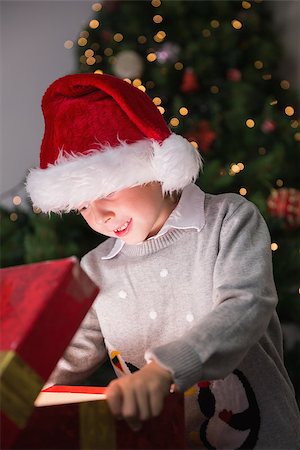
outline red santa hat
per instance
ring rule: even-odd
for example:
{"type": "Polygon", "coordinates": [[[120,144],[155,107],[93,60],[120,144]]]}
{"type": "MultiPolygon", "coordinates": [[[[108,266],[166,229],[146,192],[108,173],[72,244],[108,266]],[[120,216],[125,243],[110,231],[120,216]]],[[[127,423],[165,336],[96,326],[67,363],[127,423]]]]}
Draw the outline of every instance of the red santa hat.
{"type": "Polygon", "coordinates": [[[191,143],[181,136],[170,132],[159,110],[145,93],[125,81],[109,75],[91,74],[73,74],[56,80],[47,90],[42,100],[42,107],[45,123],[45,130],[40,153],[40,167],[31,169],[27,178],[26,187],[34,206],[45,212],[67,212],[78,207],[83,203],[104,197],[115,191],[155,181],[160,182],[164,193],[182,190],[188,184],[196,179],[201,165],[201,157],[191,143]]]}

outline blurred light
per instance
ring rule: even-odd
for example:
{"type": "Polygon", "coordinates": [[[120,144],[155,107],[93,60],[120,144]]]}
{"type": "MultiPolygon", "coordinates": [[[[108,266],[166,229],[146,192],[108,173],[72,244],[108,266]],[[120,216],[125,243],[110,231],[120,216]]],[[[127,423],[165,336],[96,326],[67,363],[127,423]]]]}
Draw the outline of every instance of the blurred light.
{"type": "Polygon", "coordinates": [[[202,33],[203,37],[210,37],[211,35],[211,31],[209,29],[206,29],[202,30],[202,33]]]}
{"type": "Polygon", "coordinates": [[[116,57],[113,56],[109,57],[108,61],[110,64],[114,64],[115,62],[115,58],[116,57]]]}
{"type": "Polygon", "coordinates": [[[92,10],[96,12],[100,11],[102,8],[102,7],[101,3],[94,3],[92,6],[92,10]]]}
{"type": "Polygon", "coordinates": [[[289,89],[290,87],[290,83],[286,80],[282,80],[280,83],[281,88],[285,90],[289,89]]]}
{"type": "Polygon", "coordinates": [[[273,106],[277,104],[278,104],[278,100],[274,100],[270,102],[270,105],[273,106]]]}
{"type": "Polygon", "coordinates": [[[166,35],[166,33],[165,32],[161,30],[162,31],[158,31],[154,37],[153,36],[154,41],[160,43],[158,42],[162,42],[165,39],[166,35]]]}
{"type": "Polygon", "coordinates": [[[269,74],[263,74],[262,77],[264,80],[268,80],[272,79],[272,75],[268,73],[269,74]]]}
{"type": "Polygon", "coordinates": [[[249,128],[253,128],[255,125],[255,123],[253,119],[247,119],[246,122],[245,121],[247,127],[249,128]]]}
{"type": "Polygon", "coordinates": [[[87,44],[87,40],[86,38],[82,38],[82,37],[78,39],[78,45],[81,46],[85,46],[87,44]]]}
{"type": "Polygon", "coordinates": [[[212,85],[210,89],[211,93],[215,94],[219,93],[219,87],[215,85],[212,85]]]}
{"type": "Polygon", "coordinates": [[[94,29],[98,28],[100,24],[98,20],[94,19],[89,22],[89,27],[93,29],[94,29]]]}
{"type": "Polygon", "coordinates": [[[188,109],[186,107],[182,107],[179,109],[179,113],[183,116],[186,116],[188,113],[188,109]]]}
{"type": "Polygon", "coordinates": [[[239,20],[235,19],[231,21],[231,23],[232,27],[236,29],[240,29],[242,28],[242,24],[239,20]]]}
{"type": "Polygon", "coordinates": [[[144,36],[142,35],[137,38],[138,43],[143,44],[145,44],[147,42],[147,38],[144,36]]]}
{"type": "Polygon", "coordinates": [[[271,245],[271,249],[272,251],[276,251],[278,248],[278,244],[276,243],[272,243],[271,245]]]}
{"type": "Polygon", "coordinates": [[[258,152],[260,155],[265,155],[267,151],[266,150],[264,147],[259,147],[258,152]]]}
{"type": "Polygon", "coordinates": [[[73,45],[73,41],[69,40],[68,40],[64,42],[64,46],[66,49],[70,49],[72,48],[74,44],[73,45]]]}
{"type": "Polygon", "coordinates": [[[103,59],[101,55],[95,55],[96,62],[98,63],[102,62],[103,59]]]}
{"type": "Polygon", "coordinates": [[[10,220],[14,222],[15,221],[19,218],[18,217],[17,213],[13,212],[14,213],[11,213],[9,217],[10,217],[10,220]]]}
{"type": "Polygon", "coordinates": [[[99,50],[100,46],[99,43],[95,42],[91,45],[91,49],[93,49],[95,51],[99,50]]]}
{"type": "Polygon", "coordinates": [[[98,69],[93,72],[96,74],[103,74],[103,71],[99,69],[98,69]]]}
{"type": "Polygon", "coordinates": [[[94,55],[94,51],[91,49],[87,49],[84,54],[87,58],[92,56],[94,55]]]}
{"type": "Polygon", "coordinates": [[[151,89],[155,87],[155,83],[152,81],[150,80],[146,82],[146,87],[147,89],[151,89]]]}
{"type": "Polygon", "coordinates": [[[121,42],[123,39],[124,38],[122,34],[120,33],[116,33],[113,38],[116,42],[121,42]]]}
{"type": "Polygon", "coordinates": [[[213,19],[210,23],[211,27],[216,29],[216,27],[217,29],[220,25],[219,21],[214,19],[214,21],[213,19]]]}
{"type": "Polygon", "coordinates": [[[123,80],[130,84],[133,82],[128,78],[124,78],[123,80]]]}
{"type": "Polygon", "coordinates": [[[142,81],[140,79],[136,78],[137,79],[134,79],[132,83],[133,85],[133,86],[137,87],[142,85],[142,81]]]}
{"type": "Polygon", "coordinates": [[[163,113],[164,115],[165,109],[163,107],[159,106],[158,105],[158,109],[162,115],[163,113]]]}
{"type": "Polygon", "coordinates": [[[33,207],[33,212],[36,214],[40,214],[41,213],[41,209],[37,207],[33,207]]]}
{"type": "Polygon", "coordinates": [[[176,62],[174,66],[176,70],[182,70],[183,68],[183,64],[180,62],[176,62]]]}
{"type": "Polygon", "coordinates": [[[137,87],[139,88],[138,89],[144,92],[146,91],[146,90],[145,86],[141,85],[137,87]]]}
{"type": "Polygon", "coordinates": [[[296,133],[296,135],[295,133],[294,138],[296,141],[300,141],[300,132],[296,133]]]}
{"type": "Polygon", "coordinates": [[[175,127],[179,125],[179,121],[178,118],[172,118],[170,121],[170,125],[175,127]]]}
{"type": "Polygon", "coordinates": [[[254,63],[254,67],[257,69],[262,69],[263,67],[263,62],[259,60],[256,60],[254,63]]]}
{"type": "Polygon", "coordinates": [[[87,66],[88,65],[92,65],[95,64],[96,60],[95,58],[91,56],[92,57],[88,57],[86,61],[87,66]]]}
{"type": "Polygon", "coordinates": [[[196,150],[197,148],[198,150],[199,146],[198,143],[195,141],[190,141],[190,142],[196,150]]]}
{"type": "Polygon", "coordinates": [[[232,164],[231,167],[231,171],[235,173],[236,174],[240,172],[241,171],[240,167],[236,164],[232,164]]]}
{"type": "Polygon", "coordinates": [[[152,98],[154,99],[152,100],[155,105],[157,106],[161,105],[161,101],[162,102],[160,98],[158,97],[154,97],[156,98],[152,98]]]}
{"type": "Polygon", "coordinates": [[[293,107],[291,106],[287,106],[285,109],[285,114],[289,116],[290,116],[294,115],[294,111],[295,112],[293,107]]]}
{"type": "Polygon", "coordinates": [[[247,189],[243,187],[239,190],[240,195],[245,196],[247,193],[247,189]]]}
{"type": "Polygon", "coordinates": [[[245,167],[243,163],[240,162],[237,164],[240,169],[240,170],[244,170],[245,167]]]}
{"type": "Polygon", "coordinates": [[[110,56],[114,53],[113,52],[112,48],[107,48],[104,50],[104,54],[107,56],[110,56]]]}
{"type": "Polygon", "coordinates": [[[85,30],[84,30],[82,31],[81,31],[79,36],[87,39],[89,36],[89,32],[85,30]]]}
{"type": "Polygon", "coordinates": [[[292,128],[297,128],[299,126],[299,122],[296,120],[292,120],[291,125],[292,128]]]}
{"type": "Polygon", "coordinates": [[[87,63],[86,62],[86,58],[85,55],[81,55],[79,59],[79,61],[83,64],[87,63]]]}
{"type": "Polygon", "coordinates": [[[242,7],[245,9],[250,9],[251,7],[251,3],[247,1],[242,1],[242,7]]]}
{"type": "Polygon", "coordinates": [[[163,21],[163,17],[160,15],[156,15],[153,17],[153,21],[156,23],[161,23],[163,21]]]}
{"type": "Polygon", "coordinates": [[[153,7],[159,7],[161,5],[161,1],[159,0],[152,0],[151,3],[153,7]]]}
{"type": "Polygon", "coordinates": [[[20,196],[14,196],[12,201],[15,206],[16,204],[16,206],[21,204],[22,200],[20,196]]]}
{"type": "Polygon", "coordinates": [[[157,58],[156,54],[154,53],[149,53],[147,56],[147,60],[150,62],[154,62],[157,58]]]}
{"type": "Polygon", "coordinates": [[[276,180],[276,184],[278,187],[282,187],[284,183],[282,179],[278,179],[276,180]]]}

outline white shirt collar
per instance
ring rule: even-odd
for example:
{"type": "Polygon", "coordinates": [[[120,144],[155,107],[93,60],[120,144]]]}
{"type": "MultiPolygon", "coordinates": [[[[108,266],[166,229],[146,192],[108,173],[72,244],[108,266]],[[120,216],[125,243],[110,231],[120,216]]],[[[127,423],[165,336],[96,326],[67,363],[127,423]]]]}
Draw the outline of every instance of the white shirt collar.
{"type": "MultiPolygon", "coordinates": [[[[147,239],[156,239],[160,236],[166,233],[172,228],[179,229],[195,229],[199,232],[204,225],[204,200],[205,194],[199,187],[194,184],[190,184],[183,189],[183,190],[178,204],[169,217],[161,229],[156,235],[147,239]]],[[[117,255],[122,249],[125,244],[126,243],[117,237],[111,250],[107,255],[102,257],[103,260],[111,259],[117,255]]]]}

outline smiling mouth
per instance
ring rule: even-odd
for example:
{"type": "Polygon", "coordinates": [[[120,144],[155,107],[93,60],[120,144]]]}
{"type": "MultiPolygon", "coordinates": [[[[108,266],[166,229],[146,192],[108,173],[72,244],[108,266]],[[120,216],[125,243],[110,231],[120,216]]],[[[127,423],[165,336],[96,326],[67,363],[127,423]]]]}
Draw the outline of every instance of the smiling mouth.
{"type": "Polygon", "coordinates": [[[126,221],[123,225],[118,228],[112,231],[119,237],[124,235],[128,232],[130,224],[131,224],[132,220],[131,218],[130,220],[126,221]]]}

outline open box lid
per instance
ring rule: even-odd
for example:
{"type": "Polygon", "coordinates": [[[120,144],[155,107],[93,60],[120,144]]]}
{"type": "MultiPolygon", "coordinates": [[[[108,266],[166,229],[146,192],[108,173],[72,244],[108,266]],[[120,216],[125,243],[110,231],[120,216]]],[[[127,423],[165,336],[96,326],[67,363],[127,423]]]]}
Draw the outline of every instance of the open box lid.
{"type": "Polygon", "coordinates": [[[98,288],[87,275],[80,266],[77,258],[71,257],[63,259],[23,265],[1,269],[0,340],[1,418],[15,428],[24,428],[31,413],[35,399],[74,335],[99,292],[98,288]]]}

